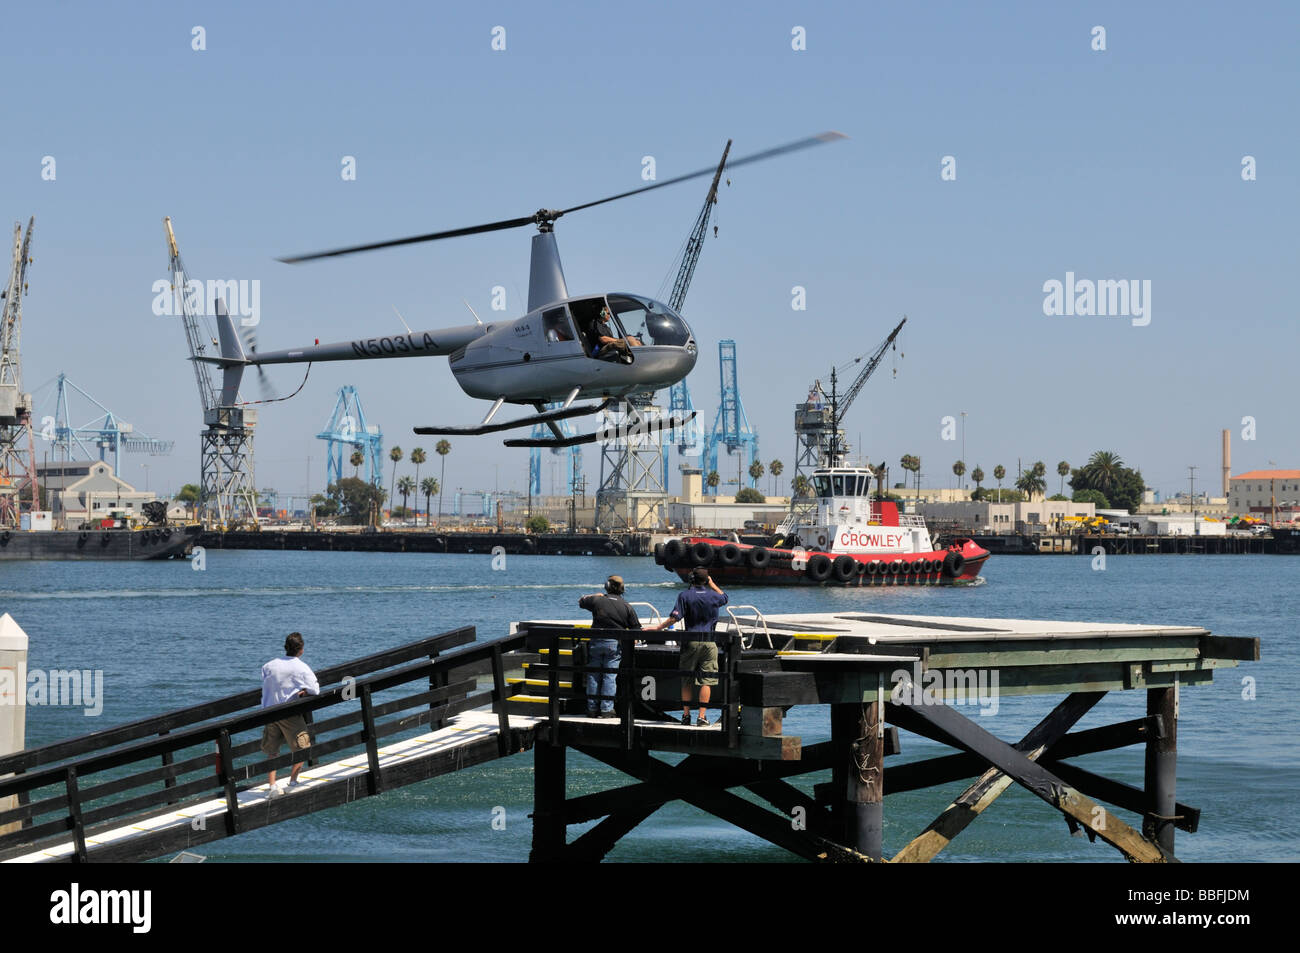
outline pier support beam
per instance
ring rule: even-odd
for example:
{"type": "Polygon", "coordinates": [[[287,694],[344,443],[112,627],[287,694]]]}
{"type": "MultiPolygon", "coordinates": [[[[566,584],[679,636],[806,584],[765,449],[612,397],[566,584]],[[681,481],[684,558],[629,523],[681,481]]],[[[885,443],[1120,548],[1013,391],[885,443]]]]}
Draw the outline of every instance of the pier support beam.
{"type": "Polygon", "coordinates": [[[538,739],[535,745],[533,832],[529,862],[556,862],[562,860],[566,849],[565,799],[566,795],[566,747],[538,739]]]}
{"type": "Polygon", "coordinates": [[[883,714],[877,702],[832,704],[831,709],[832,742],[836,751],[836,760],[832,778],[837,801],[833,805],[835,829],[844,845],[875,860],[881,860],[883,853],[883,800],[884,738],[877,729],[883,714]]]}
{"type": "Polygon", "coordinates": [[[1171,687],[1147,689],[1147,715],[1161,717],[1164,729],[1159,735],[1149,738],[1146,744],[1144,785],[1147,796],[1147,810],[1143,822],[1143,834],[1169,855],[1174,854],[1174,846],[1177,810],[1176,799],[1176,747],[1179,686],[1176,680],[1171,687]]]}

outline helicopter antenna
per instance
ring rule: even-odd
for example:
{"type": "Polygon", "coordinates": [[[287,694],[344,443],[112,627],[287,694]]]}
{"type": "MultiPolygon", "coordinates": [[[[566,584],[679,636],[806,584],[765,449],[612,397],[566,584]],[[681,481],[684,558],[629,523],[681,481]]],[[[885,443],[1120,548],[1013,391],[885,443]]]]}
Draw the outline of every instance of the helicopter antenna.
{"type": "Polygon", "coordinates": [[[483,323],[480,318],[466,299],[462,299],[466,306],[474,317],[478,325],[482,326],[483,323]]]}
{"type": "Polygon", "coordinates": [[[403,317],[395,305],[393,305],[393,310],[403,325],[408,334],[414,333],[403,317]]]}

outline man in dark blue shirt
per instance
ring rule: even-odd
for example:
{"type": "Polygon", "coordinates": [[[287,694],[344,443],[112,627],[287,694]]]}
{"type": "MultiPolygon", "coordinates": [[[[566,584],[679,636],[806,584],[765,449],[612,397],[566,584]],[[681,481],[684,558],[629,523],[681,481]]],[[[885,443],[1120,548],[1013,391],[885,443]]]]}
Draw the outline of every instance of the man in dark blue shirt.
{"type": "Polygon", "coordinates": [[[713,631],[718,619],[718,609],[728,603],[728,597],[711,579],[706,569],[698,567],[691,572],[691,587],[679,594],[676,604],[667,618],[651,629],[662,630],[683,618],[687,633],[695,633],[695,641],[686,641],[683,646],[679,664],[680,669],[694,671],[693,679],[683,678],[682,693],[683,708],[682,725],[690,726],[691,681],[698,691],[698,711],[697,726],[707,726],[706,706],[710,699],[711,687],[717,684],[718,662],[718,647],[713,638],[713,631]]]}

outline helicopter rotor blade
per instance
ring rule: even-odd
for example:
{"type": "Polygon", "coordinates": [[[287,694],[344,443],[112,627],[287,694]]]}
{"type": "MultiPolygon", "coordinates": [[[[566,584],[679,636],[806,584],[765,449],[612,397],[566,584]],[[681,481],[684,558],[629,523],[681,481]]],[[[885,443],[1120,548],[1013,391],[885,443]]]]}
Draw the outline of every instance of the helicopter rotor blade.
{"type": "Polygon", "coordinates": [[[479,225],[414,236],[393,240],[346,247],[319,252],[277,259],[282,262],[292,264],[374,250],[514,228],[535,223],[536,215],[529,216],[479,225]]]}
{"type": "MultiPolygon", "coordinates": [[[[817,145],[847,138],[843,133],[830,131],[758,152],[738,159],[729,159],[724,168],[729,169],[764,160],[817,145]]],[[[597,200],[562,210],[560,214],[568,214],[645,192],[669,186],[693,179],[714,175],[717,171],[717,166],[710,167],[654,183],[597,200]]]]}
{"type": "MultiPolygon", "coordinates": [[[[702,177],[713,175],[718,171],[715,165],[706,168],[596,200],[561,210],[542,209],[531,215],[479,225],[424,234],[393,240],[346,247],[277,259],[282,262],[292,264],[374,250],[516,228],[555,220],[564,215],[642,193],[702,177]]],[[[734,168],[814,146],[847,138],[844,134],[832,130],[726,162],[726,169],[734,168]]]]}

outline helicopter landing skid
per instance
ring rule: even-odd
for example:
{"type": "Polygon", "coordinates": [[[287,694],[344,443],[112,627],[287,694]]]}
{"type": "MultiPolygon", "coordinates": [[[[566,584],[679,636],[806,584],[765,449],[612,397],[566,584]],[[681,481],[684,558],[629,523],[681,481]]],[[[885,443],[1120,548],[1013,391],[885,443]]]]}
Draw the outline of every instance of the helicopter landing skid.
{"type": "MultiPolygon", "coordinates": [[[[556,421],[598,413],[606,409],[614,402],[612,398],[596,404],[574,406],[550,411],[545,411],[528,417],[497,423],[484,424],[474,427],[444,427],[430,426],[413,428],[414,433],[422,435],[448,435],[473,436],[530,426],[541,423],[548,424],[556,421]]],[[[555,441],[542,441],[542,445],[553,445],[555,441]]],[[[506,445],[515,445],[509,441],[506,445]]]]}
{"type": "Polygon", "coordinates": [[[506,447],[531,447],[562,448],[599,442],[610,442],[652,436],[684,426],[696,417],[693,412],[688,417],[644,420],[639,424],[634,426],[627,425],[603,428],[595,432],[562,438],[519,438],[502,441],[506,447]]]}

